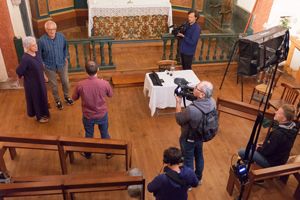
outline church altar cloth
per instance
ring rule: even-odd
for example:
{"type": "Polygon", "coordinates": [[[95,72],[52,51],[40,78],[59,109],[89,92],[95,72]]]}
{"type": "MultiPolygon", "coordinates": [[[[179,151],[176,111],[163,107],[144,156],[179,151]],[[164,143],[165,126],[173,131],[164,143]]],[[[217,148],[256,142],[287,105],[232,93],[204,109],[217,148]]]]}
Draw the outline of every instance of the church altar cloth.
{"type": "Polygon", "coordinates": [[[94,36],[110,35],[114,36],[116,40],[139,39],[145,39],[160,38],[160,33],[167,33],[167,26],[172,25],[172,8],[170,3],[158,4],[151,4],[147,5],[137,4],[111,5],[107,5],[93,4],[89,3],[89,36],[91,36],[92,27],[94,30],[94,36]]]}
{"type": "MultiPolygon", "coordinates": [[[[147,73],[145,77],[144,84],[144,95],[146,96],[147,91],[149,91],[148,94],[149,98],[150,96],[149,107],[151,111],[151,116],[153,116],[157,108],[163,109],[169,107],[176,107],[176,100],[174,96],[174,91],[178,85],[175,84],[174,81],[175,78],[183,78],[189,82],[188,86],[193,87],[199,83],[200,81],[193,71],[191,70],[180,70],[174,72],[173,76],[167,75],[166,72],[157,72],[159,78],[164,80],[163,86],[154,86],[149,76],[150,73],[147,73]]],[[[193,102],[186,100],[186,105],[188,105],[193,102]]],[[[183,101],[180,107],[184,107],[183,101]]]]}

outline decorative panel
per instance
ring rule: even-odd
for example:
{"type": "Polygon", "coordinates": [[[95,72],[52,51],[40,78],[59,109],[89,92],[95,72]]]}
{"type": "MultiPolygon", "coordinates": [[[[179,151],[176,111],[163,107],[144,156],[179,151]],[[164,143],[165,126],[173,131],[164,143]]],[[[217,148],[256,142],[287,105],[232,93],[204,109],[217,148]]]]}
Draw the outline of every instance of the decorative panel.
{"type": "Polygon", "coordinates": [[[192,8],[192,0],[170,0],[170,3],[174,6],[185,7],[192,8]]]}
{"type": "Polygon", "coordinates": [[[49,11],[53,11],[62,9],[72,7],[74,6],[74,0],[48,0],[49,11]]]}
{"type": "Polygon", "coordinates": [[[107,17],[93,17],[94,25],[94,36],[114,36],[116,40],[126,40],[145,39],[149,39],[160,38],[162,33],[167,33],[167,27],[168,15],[145,15],[141,16],[129,16],[107,17]]]}
{"type": "Polygon", "coordinates": [[[40,17],[43,16],[48,15],[47,2],[46,0],[37,0],[38,6],[39,15],[40,17]]]}
{"type": "Polygon", "coordinates": [[[199,12],[203,12],[203,6],[204,0],[195,0],[195,9],[199,12]]]}

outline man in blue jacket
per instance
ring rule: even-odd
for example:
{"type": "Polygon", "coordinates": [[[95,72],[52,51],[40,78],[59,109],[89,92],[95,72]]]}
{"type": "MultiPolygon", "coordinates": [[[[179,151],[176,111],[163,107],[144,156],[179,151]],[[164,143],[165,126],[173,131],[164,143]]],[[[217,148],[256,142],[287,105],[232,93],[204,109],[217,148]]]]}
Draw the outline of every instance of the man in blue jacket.
{"type": "Polygon", "coordinates": [[[159,175],[155,177],[153,181],[148,184],[148,191],[155,194],[156,200],[187,200],[187,193],[189,186],[194,187],[198,187],[198,180],[194,171],[189,168],[185,166],[178,166],[183,161],[182,154],[180,149],[174,147],[170,147],[164,151],[164,157],[163,162],[167,164],[164,169],[164,173],[159,175]]]}
{"type": "Polygon", "coordinates": [[[182,40],[179,49],[179,50],[181,54],[181,59],[183,70],[191,69],[192,61],[194,56],[198,41],[201,31],[201,29],[197,22],[199,18],[199,14],[195,9],[191,9],[188,13],[188,18],[189,22],[186,26],[186,31],[183,33],[179,33],[176,35],[182,38],[182,40]]]}

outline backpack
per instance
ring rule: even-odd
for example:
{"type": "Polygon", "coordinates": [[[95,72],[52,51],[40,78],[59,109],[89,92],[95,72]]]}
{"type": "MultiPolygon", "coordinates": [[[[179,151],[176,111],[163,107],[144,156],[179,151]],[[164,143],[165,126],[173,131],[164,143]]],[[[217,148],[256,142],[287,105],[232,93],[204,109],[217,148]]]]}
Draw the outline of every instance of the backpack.
{"type": "Polygon", "coordinates": [[[209,141],[215,137],[217,133],[219,125],[218,120],[218,114],[216,108],[215,108],[210,112],[206,114],[198,107],[194,104],[191,105],[193,105],[201,111],[203,115],[197,127],[197,129],[193,129],[190,125],[190,127],[192,131],[201,141],[205,142],[209,141]]]}

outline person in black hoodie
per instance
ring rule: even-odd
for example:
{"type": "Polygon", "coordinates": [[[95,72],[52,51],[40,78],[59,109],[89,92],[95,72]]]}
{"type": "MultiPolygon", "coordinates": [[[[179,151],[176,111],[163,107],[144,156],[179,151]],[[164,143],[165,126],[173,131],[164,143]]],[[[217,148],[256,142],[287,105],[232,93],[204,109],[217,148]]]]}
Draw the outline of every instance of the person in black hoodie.
{"type": "Polygon", "coordinates": [[[198,187],[198,180],[194,171],[187,167],[178,165],[182,162],[182,154],[180,149],[174,147],[170,147],[164,151],[164,157],[163,162],[167,164],[164,168],[164,173],[159,175],[154,178],[154,180],[149,183],[147,188],[149,192],[153,193],[157,200],[187,200],[187,193],[189,186],[194,187],[198,187]]]}
{"type": "MultiPolygon", "coordinates": [[[[279,124],[266,138],[264,142],[258,142],[256,147],[256,151],[254,152],[253,161],[265,168],[270,167],[281,165],[285,164],[289,158],[289,154],[292,148],[297,135],[299,131],[295,124],[292,120],[294,119],[295,115],[295,109],[293,105],[287,104],[283,104],[275,113],[274,120],[276,120],[279,124]]],[[[241,148],[238,152],[239,156],[243,158],[245,154],[245,148],[241,148]]]]}

